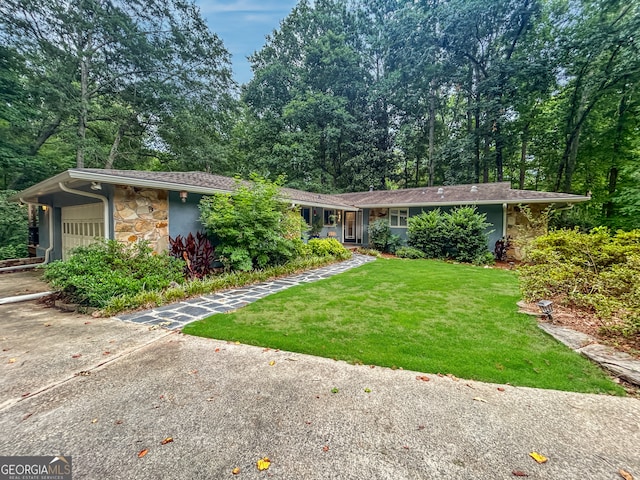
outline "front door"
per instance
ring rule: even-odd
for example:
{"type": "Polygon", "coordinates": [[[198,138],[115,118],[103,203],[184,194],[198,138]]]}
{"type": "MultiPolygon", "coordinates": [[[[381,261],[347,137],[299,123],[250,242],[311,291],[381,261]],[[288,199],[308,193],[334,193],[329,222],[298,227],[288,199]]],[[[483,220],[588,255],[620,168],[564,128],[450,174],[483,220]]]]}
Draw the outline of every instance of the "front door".
{"type": "Polygon", "coordinates": [[[352,212],[348,211],[350,212],[345,212],[344,231],[344,242],[356,242],[356,212],[352,212]]]}

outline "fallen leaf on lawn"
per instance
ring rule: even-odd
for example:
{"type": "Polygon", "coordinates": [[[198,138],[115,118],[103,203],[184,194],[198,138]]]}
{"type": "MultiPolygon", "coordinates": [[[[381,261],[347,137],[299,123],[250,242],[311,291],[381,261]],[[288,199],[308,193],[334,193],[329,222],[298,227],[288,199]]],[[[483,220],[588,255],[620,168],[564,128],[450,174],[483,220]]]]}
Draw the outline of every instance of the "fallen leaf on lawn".
{"type": "Polygon", "coordinates": [[[8,361],[9,364],[12,364],[16,362],[16,358],[10,358],[8,361]]]}
{"type": "Polygon", "coordinates": [[[256,465],[258,470],[261,471],[267,470],[270,466],[271,461],[268,457],[264,457],[264,458],[258,460],[256,465]]]}
{"type": "Polygon", "coordinates": [[[416,376],[416,379],[419,380],[426,382],[430,381],[429,377],[422,375],[424,376],[416,376]]]}
{"type": "Polygon", "coordinates": [[[505,390],[504,388],[500,387],[498,387],[497,390],[501,392],[504,392],[505,390]]]}
{"type": "Polygon", "coordinates": [[[79,354],[76,354],[72,355],[72,358],[79,358],[83,355],[79,354]]]}
{"type": "Polygon", "coordinates": [[[239,474],[241,470],[240,469],[239,467],[235,467],[232,471],[231,473],[234,475],[235,475],[239,474]]]}
{"type": "Polygon", "coordinates": [[[322,448],[323,452],[325,452],[329,451],[329,447],[330,446],[326,445],[322,448]]]}
{"type": "Polygon", "coordinates": [[[622,469],[619,469],[618,474],[619,472],[620,476],[626,480],[634,480],[634,477],[628,472],[622,469]]]}
{"type": "Polygon", "coordinates": [[[269,366],[271,366],[275,365],[276,362],[272,360],[272,361],[269,362],[269,366]]]}
{"type": "Polygon", "coordinates": [[[532,452],[528,455],[531,457],[537,462],[541,464],[547,462],[548,458],[536,452],[532,452]]]}
{"type": "Polygon", "coordinates": [[[525,472],[517,470],[513,470],[515,471],[512,471],[512,475],[520,477],[528,477],[528,473],[527,475],[525,472]]]}
{"type": "Polygon", "coordinates": [[[174,441],[172,437],[168,437],[161,441],[161,445],[165,445],[174,441]]]}
{"type": "Polygon", "coordinates": [[[480,397],[474,397],[473,400],[476,401],[482,402],[484,403],[488,403],[487,400],[484,399],[480,397]]]}
{"type": "Polygon", "coordinates": [[[140,451],[137,456],[140,458],[144,457],[149,451],[148,449],[144,449],[140,451]]]}

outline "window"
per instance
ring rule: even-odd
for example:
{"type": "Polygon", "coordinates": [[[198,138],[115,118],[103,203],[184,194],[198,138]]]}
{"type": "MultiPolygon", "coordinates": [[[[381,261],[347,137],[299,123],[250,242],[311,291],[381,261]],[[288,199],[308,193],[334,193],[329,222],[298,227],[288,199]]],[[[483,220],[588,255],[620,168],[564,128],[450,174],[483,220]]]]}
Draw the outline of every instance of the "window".
{"type": "Polygon", "coordinates": [[[337,219],[336,211],[332,209],[325,209],[324,212],[324,225],[326,226],[333,225],[336,223],[337,219]]]}
{"type": "Polygon", "coordinates": [[[390,227],[407,227],[408,213],[408,209],[393,209],[393,208],[389,210],[390,214],[390,227]]]}

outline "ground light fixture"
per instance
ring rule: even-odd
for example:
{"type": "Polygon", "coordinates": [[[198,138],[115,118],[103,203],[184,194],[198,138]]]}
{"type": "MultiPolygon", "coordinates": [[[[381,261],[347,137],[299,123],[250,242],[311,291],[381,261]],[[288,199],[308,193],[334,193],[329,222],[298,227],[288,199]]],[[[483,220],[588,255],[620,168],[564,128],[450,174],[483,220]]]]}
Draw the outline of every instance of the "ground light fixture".
{"type": "Polygon", "coordinates": [[[188,193],[187,191],[180,191],[179,194],[180,200],[181,198],[182,203],[185,203],[187,199],[188,193]]]}
{"type": "Polygon", "coordinates": [[[552,320],[553,308],[553,302],[549,300],[541,300],[537,302],[537,305],[545,316],[550,320],[552,320]]]}

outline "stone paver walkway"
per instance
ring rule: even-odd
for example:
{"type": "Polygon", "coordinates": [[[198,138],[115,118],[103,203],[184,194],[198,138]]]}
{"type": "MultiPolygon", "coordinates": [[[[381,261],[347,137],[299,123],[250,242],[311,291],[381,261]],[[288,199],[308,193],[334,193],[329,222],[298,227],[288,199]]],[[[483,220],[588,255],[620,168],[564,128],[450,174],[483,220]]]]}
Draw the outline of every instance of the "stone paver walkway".
{"type": "Polygon", "coordinates": [[[114,318],[124,321],[173,329],[178,329],[191,322],[205,318],[216,313],[223,313],[235,310],[266,296],[294,286],[324,279],[375,260],[375,257],[358,254],[354,254],[351,259],[338,263],[275,280],[217,292],[149,310],[115,316],[114,318]]]}

